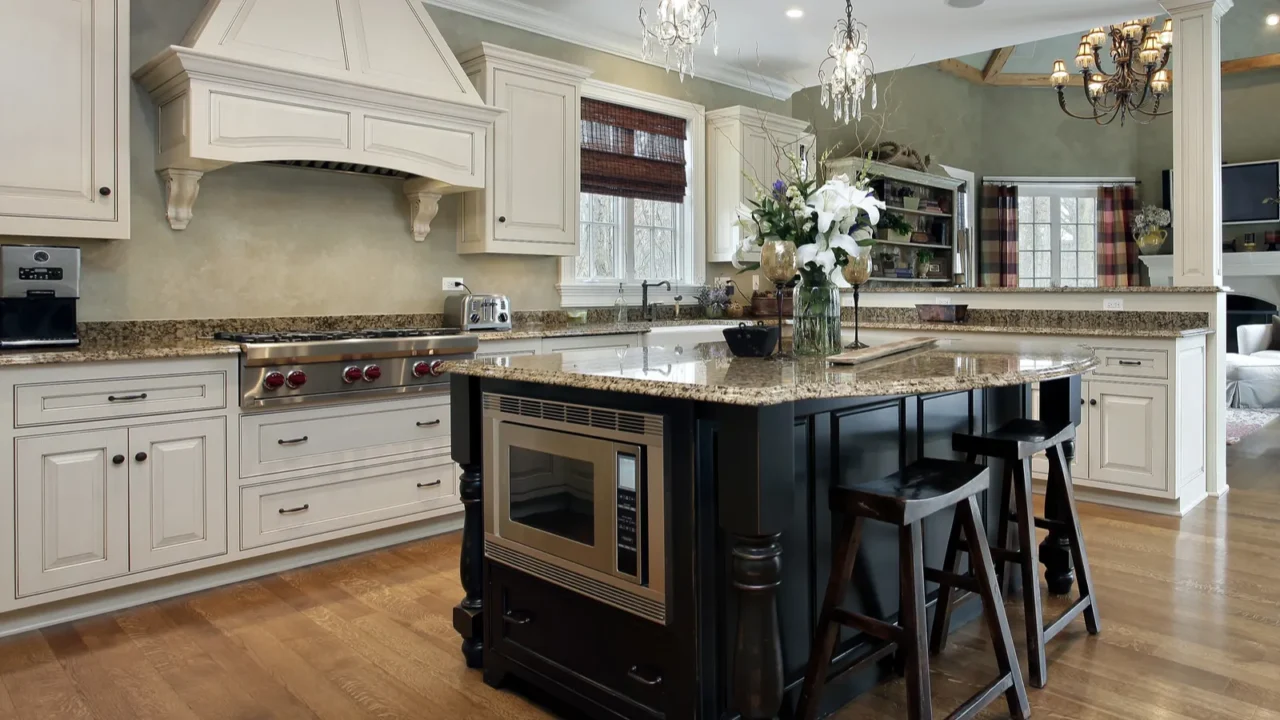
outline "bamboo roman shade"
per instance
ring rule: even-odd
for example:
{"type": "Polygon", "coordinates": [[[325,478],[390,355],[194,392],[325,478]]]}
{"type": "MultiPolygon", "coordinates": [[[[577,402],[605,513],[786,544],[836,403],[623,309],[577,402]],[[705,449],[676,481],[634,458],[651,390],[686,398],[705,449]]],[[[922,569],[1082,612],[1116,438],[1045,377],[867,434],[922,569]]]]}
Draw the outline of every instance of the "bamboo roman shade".
{"type": "Polygon", "coordinates": [[[686,120],[657,113],[584,98],[581,104],[582,134],[581,157],[581,190],[586,193],[682,203],[686,192],[686,120]]]}

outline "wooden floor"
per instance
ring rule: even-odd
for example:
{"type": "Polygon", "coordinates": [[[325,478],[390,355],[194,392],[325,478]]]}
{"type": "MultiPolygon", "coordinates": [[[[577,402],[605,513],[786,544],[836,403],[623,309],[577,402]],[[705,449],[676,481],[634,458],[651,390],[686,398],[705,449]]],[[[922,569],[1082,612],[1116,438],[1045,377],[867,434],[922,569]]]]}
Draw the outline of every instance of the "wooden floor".
{"type": "MultiPolygon", "coordinates": [[[[430,540],[0,640],[0,718],[207,719],[363,718],[514,719],[554,717],[520,696],[486,687],[477,672],[465,670],[449,617],[458,597],[457,535],[430,540]]],[[[1207,503],[1182,520],[1085,505],[1083,521],[1099,599],[1104,634],[1088,638],[1080,621],[1050,645],[1049,688],[1029,692],[1035,718],[1159,718],[1280,720],[1280,423],[1229,450],[1230,495],[1207,503]]],[[[939,716],[984,684],[995,670],[987,643],[973,627],[961,633],[935,665],[933,685],[939,716]]],[[[838,718],[901,718],[902,683],[886,684],[840,713],[838,718]]],[[[1021,626],[1020,606],[1010,603],[1011,624],[1021,626]]],[[[982,717],[1007,716],[999,703],[982,717]]]]}

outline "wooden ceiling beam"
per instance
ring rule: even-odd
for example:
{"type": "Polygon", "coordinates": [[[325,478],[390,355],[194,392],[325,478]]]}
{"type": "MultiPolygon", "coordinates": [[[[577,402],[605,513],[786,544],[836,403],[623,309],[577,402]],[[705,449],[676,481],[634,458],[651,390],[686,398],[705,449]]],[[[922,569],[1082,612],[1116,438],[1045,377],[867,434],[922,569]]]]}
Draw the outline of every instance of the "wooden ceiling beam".
{"type": "Polygon", "coordinates": [[[1222,62],[1222,75],[1273,68],[1280,67],[1280,52],[1265,55],[1222,62]]]}
{"type": "Polygon", "coordinates": [[[981,71],[965,62],[955,59],[947,59],[936,63],[937,69],[941,71],[969,81],[978,84],[984,84],[984,79],[981,71]]]}
{"type": "Polygon", "coordinates": [[[982,77],[985,82],[991,83],[993,79],[1001,73],[1007,62],[1015,50],[1015,46],[1009,46],[993,51],[985,67],[982,72],[982,77]]]}
{"type": "MultiPolygon", "coordinates": [[[[1001,73],[986,81],[988,85],[1003,87],[1042,87],[1049,88],[1053,87],[1050,74],[1005,73],[1001,73]]],[[[1071,74],[1068,82],[1068,86],[1083,87],[1083,77],[1079,74],[1071,74]]]]}

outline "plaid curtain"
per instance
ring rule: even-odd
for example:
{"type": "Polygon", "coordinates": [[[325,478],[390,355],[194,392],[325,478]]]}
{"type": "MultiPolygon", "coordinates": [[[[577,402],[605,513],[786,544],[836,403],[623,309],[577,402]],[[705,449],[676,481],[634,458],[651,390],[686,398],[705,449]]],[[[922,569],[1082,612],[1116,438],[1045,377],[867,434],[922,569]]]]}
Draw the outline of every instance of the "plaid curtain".
{"type": "Polygon", "coordinates": [[[1124,287],[1140,285],[1138,251],[1136,243],[1132,236],[1132,224],[1136,211],[1136,189],[1133,185],[1107,186],[1098,189],[1098,246],[1097,259],[1098,283],[1100,287],[1124,287]]]}
{"type": "Polygon", "coordinates": [[[1018,283],[1018,264],[1017,241],[1018,219],[1018,192],[1016,186],[988,184],[983,186],[981,214],[979,257],[981,287],[1016,287],[1018,283]]]}

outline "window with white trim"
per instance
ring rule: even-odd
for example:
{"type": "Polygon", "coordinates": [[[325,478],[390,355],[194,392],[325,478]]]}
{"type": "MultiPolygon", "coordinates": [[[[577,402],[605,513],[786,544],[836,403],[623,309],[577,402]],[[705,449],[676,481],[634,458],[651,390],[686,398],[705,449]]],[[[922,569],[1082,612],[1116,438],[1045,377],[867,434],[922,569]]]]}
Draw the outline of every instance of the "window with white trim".
{"type": "Polygon", "coordinates": [[[1020,287],[1097,287],[1096,227],[1097,217],[1097,185],[1039,185],[1018,182],[1018,275],[1020,287]]]}

